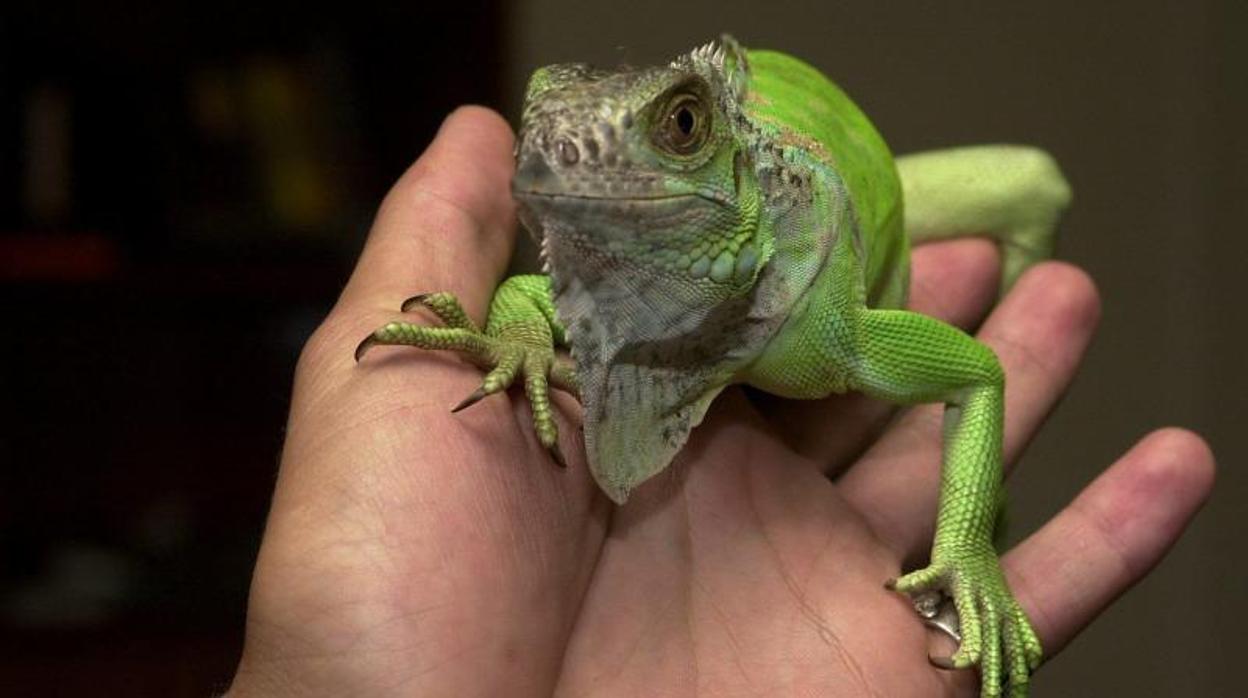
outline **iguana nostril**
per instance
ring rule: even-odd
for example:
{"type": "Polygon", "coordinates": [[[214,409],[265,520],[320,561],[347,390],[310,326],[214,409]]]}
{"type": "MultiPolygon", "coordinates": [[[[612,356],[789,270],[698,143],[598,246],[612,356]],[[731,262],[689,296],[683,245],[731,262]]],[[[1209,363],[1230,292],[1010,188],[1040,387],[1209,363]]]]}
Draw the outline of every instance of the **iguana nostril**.
{"type": "Polygon", "coordinates": [[[520,191],[542,191],[557,186],[557,180],[546,160],[540,152],[530,151],[522,156],[518,163],[515,175],[513,179],[513,187],[520,191]]]}
{"type": "Polygon", "coordinates": [[[560,140],[556,143],[556,147],[560,161],[565,165],[575,165],[579,160],[579,152],[577,146],[571,141],[565,138],[560,140]]]}
{"type": "Polygon", "coordinates": [[[597,141],[592,138],[586,138],[583,143],[588,159],[594,161],[598,159],[599,153],[599,147],[597,141]]]}

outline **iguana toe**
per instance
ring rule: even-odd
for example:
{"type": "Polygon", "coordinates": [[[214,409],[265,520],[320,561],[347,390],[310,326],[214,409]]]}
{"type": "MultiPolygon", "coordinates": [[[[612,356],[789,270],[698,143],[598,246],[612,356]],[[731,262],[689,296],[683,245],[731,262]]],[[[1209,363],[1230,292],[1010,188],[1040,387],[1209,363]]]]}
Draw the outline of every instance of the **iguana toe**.
{"type": "Polygon", "coordinates": [[[418,307],[424,307],[433,312],[447,327],[467,330],[476,333],[480,333],[480,329],[464,310],[454,294],[447,292],[420,293],[407,299],[401,304],[401,312],[409,312],[418,307]]]}
{"type": "MultiPolygon", "coordinates": [[[[977,666],[981,675],[981,697],[994,698],[1006,690],[1010,696],[1026,696],[1031,670],[1038,666],[1042,654],[1039,642],[1026,616],[1009,591],[994,554],[989,550],[965,554],[964,559],[946,560],[887,582],[886,587],[909,595],[915,600],[916,610],[930,623],[941,611],[940,604],[933,604],[933,593],[950,594],[957,609],[957,633],[960,637],[958,649],[949,657],[928,657],[933,666],[948,670],[961,669],[977,666]]],[[[948,634],[949,629],[938,626],[948,634]]]]}

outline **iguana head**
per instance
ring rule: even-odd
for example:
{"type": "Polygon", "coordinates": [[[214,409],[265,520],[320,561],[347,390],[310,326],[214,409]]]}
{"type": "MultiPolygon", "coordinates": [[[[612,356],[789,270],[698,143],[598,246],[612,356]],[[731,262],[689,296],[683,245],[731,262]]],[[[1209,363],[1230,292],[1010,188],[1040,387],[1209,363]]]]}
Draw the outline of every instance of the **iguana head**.
{"type": "Polygon", "coordinates": [[[751,285],[760,252],[751,244],[757,225],[758,197],[737,130],[740,120],[739,101],[745,85],[745,55],[732,43],[704,46],[662,67],[599,70],[583,64],[561,64],[539,69],[530,79],[517,149],[517,172],[512,186],[528,228],[551,245],[580,243],[585,251],[660,268],[667,277],[692,283],[709,280],[698,289],[703,295],[720,297],[751,285]]]}
{"type": "Polygon", "coordinates": [[[578,63],[539,69],[530,80],[517,147],[517,171],[512,185],[525,225],[538,237],[552,282],[559,317],[568,330],[582,386],[587,452],[592,472],[608,495],[621,502],[633,486],[665,467],[702,417],[710,401],[740,367],[747,343],[740,333],[748,331],[752,289],[771,252],[771,240],[759,227],[760,194],[740,130],[745,126],[738,106],[749,83],[745,53],[727,36],[720,44],[701,47],[663,67],[598,70],[578,63]]]}

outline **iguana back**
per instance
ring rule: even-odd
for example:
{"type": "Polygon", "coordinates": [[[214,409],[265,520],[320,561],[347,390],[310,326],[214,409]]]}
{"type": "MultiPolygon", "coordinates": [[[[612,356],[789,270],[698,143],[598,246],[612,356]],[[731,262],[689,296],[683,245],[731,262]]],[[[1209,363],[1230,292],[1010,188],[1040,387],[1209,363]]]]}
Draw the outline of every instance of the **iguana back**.
{"type": "Polygon", "coordinates": [[[747,117],[768,130],[774,130],[776,142],[801,148],[838,171],[850,195],[857,223],[855,235],[861,251],[869,307],[899,307],[904,305],[908,283],[909,245],[903,226],[903,204],[900,184],[890,150],[867,117],[840,88],[814,68],[799,59],[776,51],[749,50],[750,80],[743,109],[747,117]]]}

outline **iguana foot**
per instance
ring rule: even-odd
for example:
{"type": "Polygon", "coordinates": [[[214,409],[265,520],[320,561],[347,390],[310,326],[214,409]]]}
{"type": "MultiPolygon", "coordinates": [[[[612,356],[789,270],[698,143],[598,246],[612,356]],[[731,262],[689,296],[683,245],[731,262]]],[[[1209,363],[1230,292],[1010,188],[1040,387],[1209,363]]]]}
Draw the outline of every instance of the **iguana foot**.
{"type": "Polygon", "coordinates": [[[561,467],[567,464],[558,446],[558,429],[552,414],[549,392],[551,386],[579,397],[574,368],[570,361],[556,355],[545,320],[541,315],[521,319],[493,331],[483,332],[467,315],[453,294],[443,292],[417,295],[405,301],[401,307],[404,313],[420,306],[427,308],[441,319],[446,327],[431,327],[405,322],[389,322],[371,333],[356,347],[355,358],[358,362],[370,348],[377,345],[406,345],[426,349],[455,351],[486,371],[479,388],[451,409],[458,412],[493,394],[504,391],[511,386],[518,376],[523,377],[525,390],[531,407],[535,431],[538,439],[561,467]]]}
{"type": "Polygon", "coordinates": [[[1025,614],[1008,589],[996,556],[989,546],[987,550],[963,554],[955,559],[937,559],[928,567],[887,582],[886,587],[909,595],[916,600],[916,610],[926,617],[932,611],[933,591],[951,596],[957,611],[959,648],[951,657],[931,657],[931,663],[945,669],[961,669],[979,665],[983,698],[995,698],[1002,695],[1003,687],[1008,686],[1008,695],[1017,697],[1026,696],[1031,671],[1038,667],[1042,657],[1041,645],[1025,614]]]}

